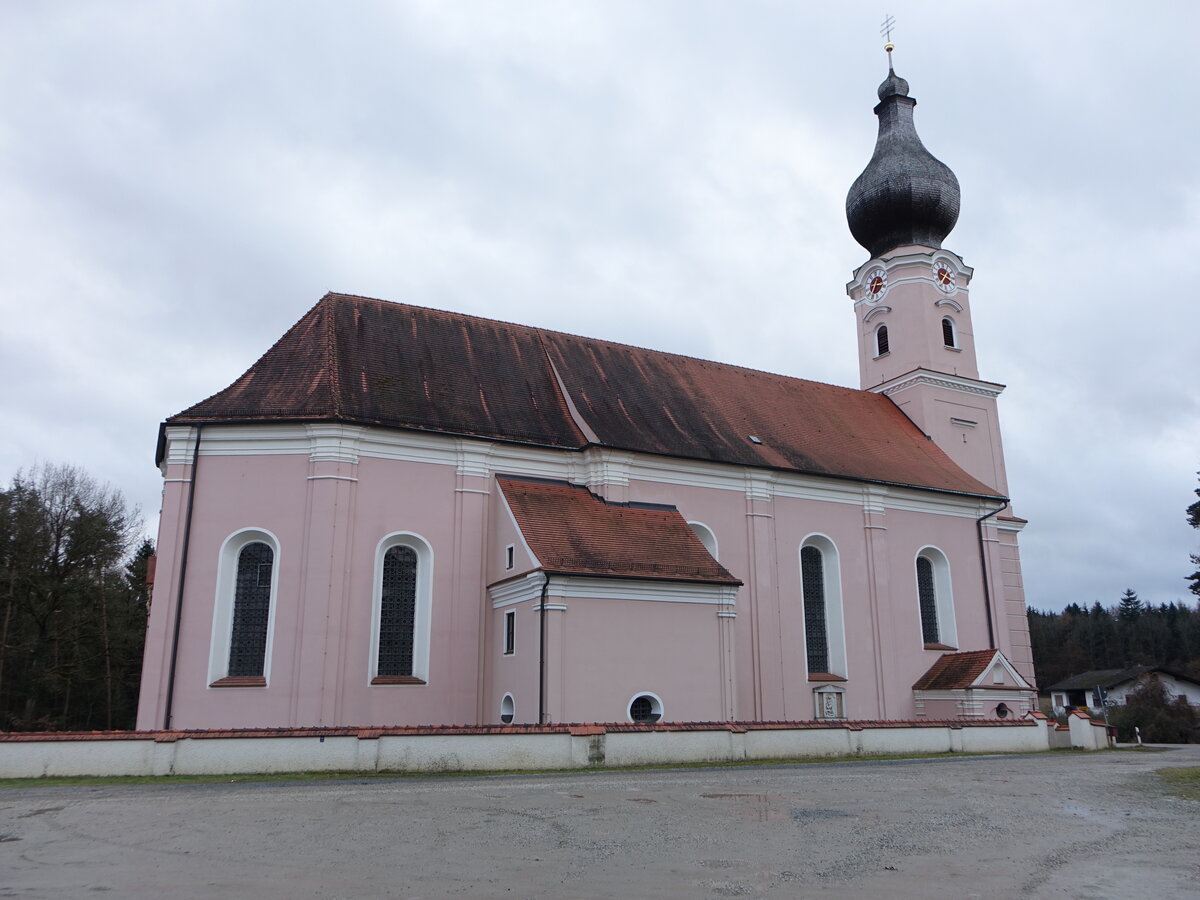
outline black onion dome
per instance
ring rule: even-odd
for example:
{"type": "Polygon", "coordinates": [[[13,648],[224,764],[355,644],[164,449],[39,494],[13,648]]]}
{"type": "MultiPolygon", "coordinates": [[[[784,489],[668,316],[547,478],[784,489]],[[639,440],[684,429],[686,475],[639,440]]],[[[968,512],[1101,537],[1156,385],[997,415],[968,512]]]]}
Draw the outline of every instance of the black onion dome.
{"type": "Polygon", "coordinates": [[[879,118],[879,131],[873,157],[851,187],[846,202],[848,224],[855,239],[876,258],[897,247],[912,244],[938,248],[955,225],[959,214],[960,188],[954,173],[925,149],[915,129],[912,112],[916,101],[908,96],[909,84],[890,70],[878,91],[880,102],[873,111],[879,118]]]}

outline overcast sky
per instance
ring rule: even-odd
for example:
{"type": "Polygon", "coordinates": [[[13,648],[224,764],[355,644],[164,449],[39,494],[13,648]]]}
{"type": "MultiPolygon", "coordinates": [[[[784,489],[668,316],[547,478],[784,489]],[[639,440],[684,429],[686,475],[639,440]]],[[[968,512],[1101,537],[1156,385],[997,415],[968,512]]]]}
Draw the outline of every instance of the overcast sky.
{"type": "Polygon", "coordinates": [[[963,213],[945,244],[976,269],[971,292],[981,377],[1009,385],[1000,401],[1013,507],[1031,522],[1021,538],[1028,601],[1039,608],[1116,600],[1130,586],[1149,602],[1189,601],[1184,578],[1200,538],[1184,521],[1200,465],[1200,364],[1197,360],[1200,230],[1200,130],[1193,45],[1200,34],[1200,3],[876,3],[785,0],[561,0],[340,2],[69,2],[0,4],[0,484],[37,461],[77,463],[139,503],[154,534],[161,482],[153,457],[159,422],[231,383],[328,289],[470,313],[858,387],[855,318],[843,287],[867,256],[845,227],[844,195],[874,149],[876,87],[887,71],[877,28],[885,11],[897,16],[895,64],[917,100],[916,125],[927,147],[958,174],[963,213]]]}

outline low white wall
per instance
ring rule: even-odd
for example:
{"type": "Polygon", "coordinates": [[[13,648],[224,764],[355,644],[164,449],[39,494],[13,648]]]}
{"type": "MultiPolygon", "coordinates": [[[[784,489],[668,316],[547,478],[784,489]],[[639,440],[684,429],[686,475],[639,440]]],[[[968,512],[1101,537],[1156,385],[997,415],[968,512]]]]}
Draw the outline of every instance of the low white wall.
{"type": "MultiPolygon", "coordinates": [[[[87,736],[7,735],[0,737],[0,777],[88,776],[279,773],[308,771],[413,772],[540,770],[881,754],[957,752],[1028,752],[1050,749],[1051,739],[1046,720],[1032,717],[1019,724],[949,722],[890,726],[867,723],[847,723],[841,727],[758,727],[754,725],[666,726],[656,727],[588,726],[509,729],[440,729],[413,733],[385,729],[247,733],[140,733],[87,736]]],[[[1096,749],[1108,744],[1089,720],[1071,721],[1072,745],[1096,749]]]]}

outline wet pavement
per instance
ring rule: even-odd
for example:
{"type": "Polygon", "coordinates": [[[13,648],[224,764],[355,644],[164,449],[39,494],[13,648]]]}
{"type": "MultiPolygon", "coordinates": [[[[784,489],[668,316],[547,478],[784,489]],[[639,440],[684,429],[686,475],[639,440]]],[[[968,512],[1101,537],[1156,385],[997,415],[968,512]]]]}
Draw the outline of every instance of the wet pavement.
{"type": "Polygon", "coordinates": [[[61,898],[109,896],[188,898],[681,897],[1142,898],[1200,897],[1200,802],[1171,797],[1154,771],[1167,766],[1200,766],[1200,745],[1157,752],[1055,753],[1024,756],[823,763],[808,765],[530,775],[346,780],[314,783],[95,785],[0,789],[0,897],[61,898]]]}

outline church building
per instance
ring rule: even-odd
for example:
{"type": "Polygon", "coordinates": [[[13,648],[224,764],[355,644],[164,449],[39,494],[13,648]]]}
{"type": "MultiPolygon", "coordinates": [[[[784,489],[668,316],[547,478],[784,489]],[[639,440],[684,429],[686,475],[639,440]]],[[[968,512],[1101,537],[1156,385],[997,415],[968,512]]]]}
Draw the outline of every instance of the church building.
{"type": "Polygon", "coordinates": [[[926,150],[916,133],[908,84],[889,67],[875,110],[880,126],[874,154],[846,198],[850,232],[870,255],[846,285],[858,329],[861,385],[853,389],[488,319],[350,295],[327,293],[235,383],[164,422],[156,457],[164,478],[157,566],[138,713],[138,729],[680,721],[933,720],[1019,716],[1036,707],[1017,539],[1024,524],[1009,504],[997,408],[1002,385],[980,379],[971,317],[969,265],[942,244],[959,216],[959,186],[953,173],[926,150]]]}

